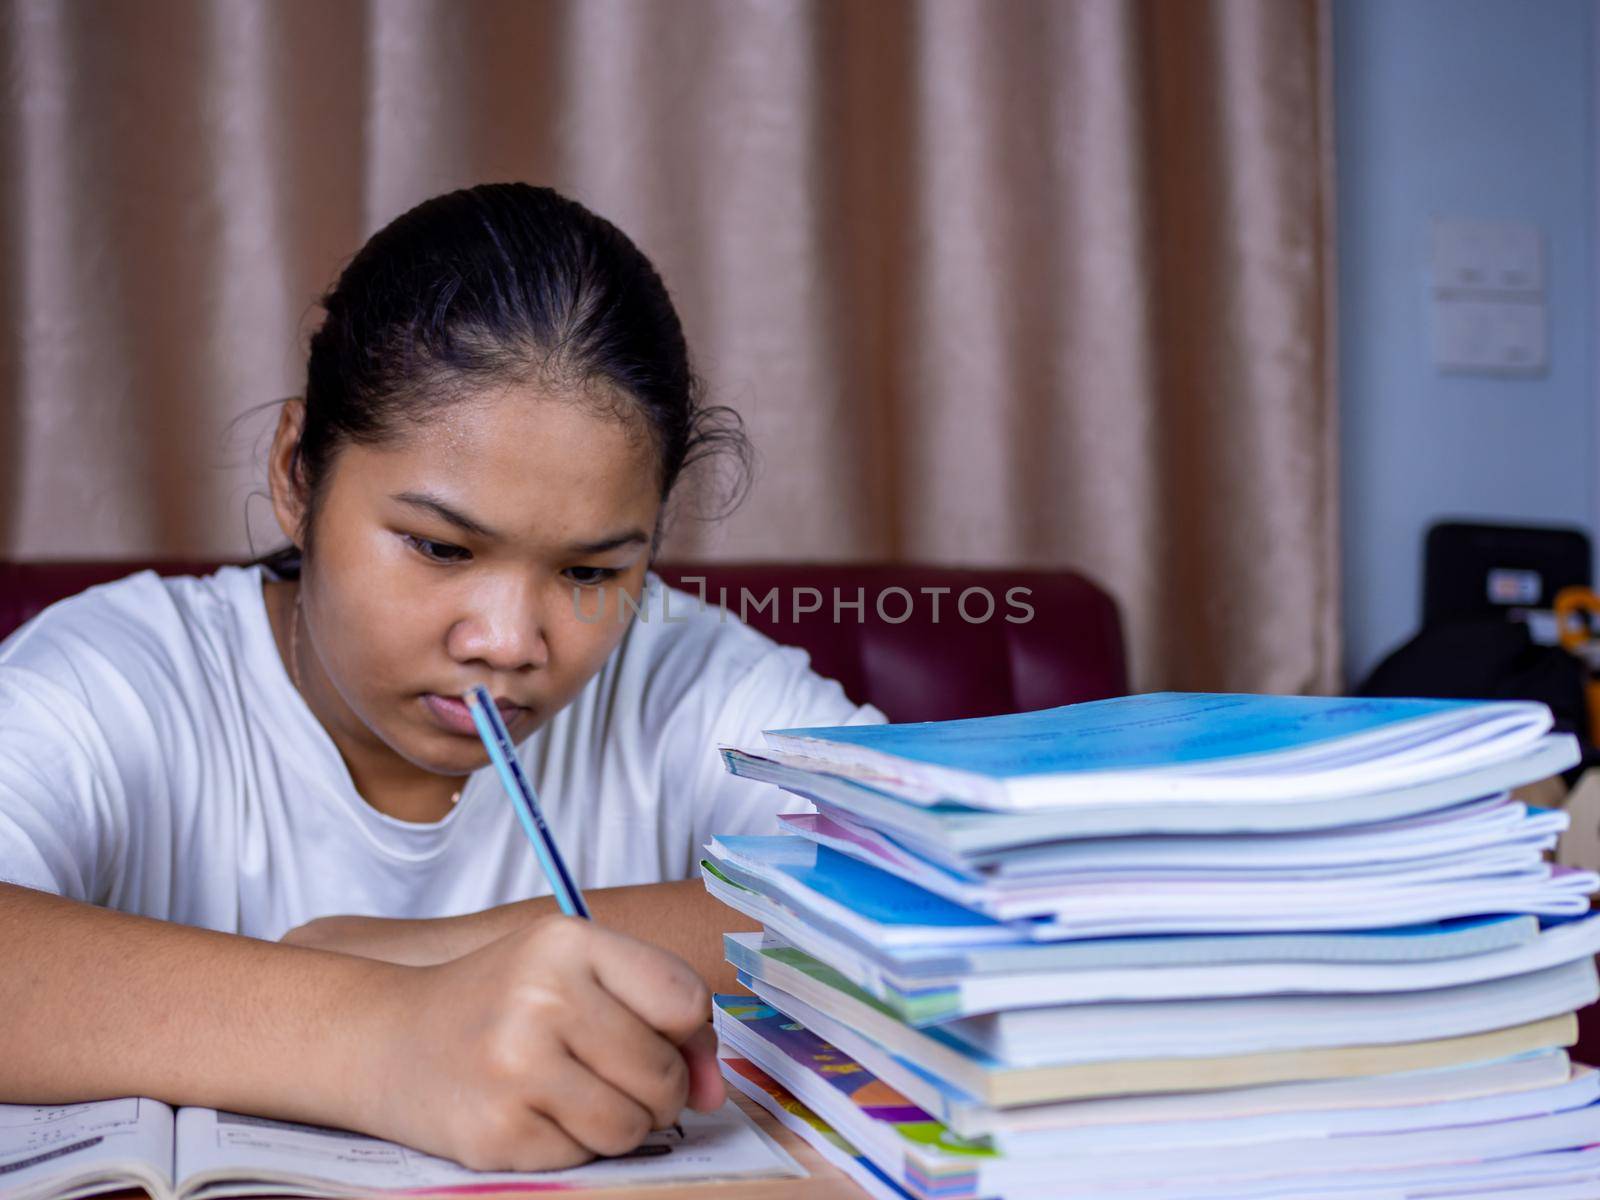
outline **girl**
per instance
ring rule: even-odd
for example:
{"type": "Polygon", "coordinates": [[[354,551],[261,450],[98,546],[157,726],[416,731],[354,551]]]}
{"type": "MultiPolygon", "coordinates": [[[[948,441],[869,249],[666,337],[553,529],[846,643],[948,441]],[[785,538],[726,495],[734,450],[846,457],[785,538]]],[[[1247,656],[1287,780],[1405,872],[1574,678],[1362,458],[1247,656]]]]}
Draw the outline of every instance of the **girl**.
{"type": "Polygon", "coordinates": [[[669,496],[687,464],[742,441],[737,427],[697,404],[680,323],[654,268],[615,227],[547,189],[496,184],[427,201],[375,235],[342,272],[310,347],[305,395],[284,404],[268,463],[273,510],[291,546],[260,564],[182,580],[138,575],[55,605],[0,648],[0,1100],[37,1103],[134,1094],[360,1129],[487,1169],[543,1169],[626,1151],[681,1110],[720,1102],[702,976],[720,972],[718,931],[735,923],[688,878],[709,835],[768,827],[778,798],[722,772],[715,745],[752,739],[764,727],[883,719],[809,671],[805,657],[666,590],[647,570],[669,496]],[[460,695],[478,683],[494,694],[563,850],[596,912],[593,925],[554,916],[547,885],[485,758],[460,695]]]}

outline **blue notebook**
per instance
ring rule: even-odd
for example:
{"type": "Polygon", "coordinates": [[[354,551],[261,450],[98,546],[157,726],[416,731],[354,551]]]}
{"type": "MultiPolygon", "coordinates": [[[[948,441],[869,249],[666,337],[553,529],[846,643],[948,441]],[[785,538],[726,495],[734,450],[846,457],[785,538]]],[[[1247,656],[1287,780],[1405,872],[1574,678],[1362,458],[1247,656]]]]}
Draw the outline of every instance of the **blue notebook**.
{"type": "Polygon", "coordinates": [[[1124,801],[1083,802],[1023,811],[992,811],[935,801],[937,797],[904,794],[894,782],[875,779],[870,784],[835,773],[832,766],[807,759],[721,748],[726,769],[741,777],[776,785],[825,809],[831,808],[915,846],[928,847],[957,858],[997,855],[1015,847],[1073,839],[1173,834],[1297,833],[1401,819],[1502,792],[1560,773],[1580,761],[1580,751],[1572,735],[1545,735],[1516,755],[1457,774],[1379,792],[1339,798],[1335,803],[1320,797],[1299,803],[1288,797],[1269,804],[1254,800],[1131,804],[1124,801]]]}
{"type": "Polygon", "coordinates": [[[769,748],[812,760],[818,768],[889,783],[896,794],[929,804],[944,800],[1001,810],[1104,801],[1247,800],[1282,802],[1286,797],[1361,794],[1465,772],[1522,753],[1549,730],[1553,721],[1547,707],[1536,703],[1170,693],[1155,693],[1000,716],[941,722],[788,729],[766,733],[769,748]]]}
{"type": "MultiPolygon", "coordinates": [[[[885,956],[897,950],[922,951],[938,958],[956,948],[971,949],[1042,942],[1063,936],[1047,922],[995,920],[830,849],[802,839],[786,836],[752,837],[731,836],[715,838],[710,846],[711,862],[719,876],[793,914],[797,919],[855,943],[876,947],[885,956]]],[[[1397,921],[1368,926],[1360,944],[1372,946],[1376,940],[1471,928],[1471,924],[1397,921]]],[[[1284,929],[1248,935],[1255,938],[1275,934],[1283,941],[1311,936],[1314,931],[1290,923],[1284,929]]],[[[1530,937],[1537,925],[1529,918],[1520,937],[1530,937]]],[[[1407,950],[1393,957],[1428,957],[1426,953],[1407,950]]],[[[1322,936],[1347,937],[1343,930],[1327,930],[1322,936]]],[[[1114,940],[1138,944],[1143,938],[1125,937],[1114,940]]],[[[1111,939],[1094,937],[1087,940],[1100,945],[1111,939]]],[[[737,895],[722,897],[737,906],[737,895]]],[[[1349,956],[1360,962],[1360,952],[1349,956]]]]}

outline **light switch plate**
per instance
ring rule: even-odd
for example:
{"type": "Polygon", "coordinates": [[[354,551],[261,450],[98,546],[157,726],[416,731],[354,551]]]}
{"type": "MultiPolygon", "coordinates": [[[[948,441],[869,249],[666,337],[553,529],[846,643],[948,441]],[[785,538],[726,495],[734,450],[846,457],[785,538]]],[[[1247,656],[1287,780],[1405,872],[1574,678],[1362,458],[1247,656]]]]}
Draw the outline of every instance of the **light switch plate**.
{"type": "Polygon", "coordinates": [[[1535,375],[1546,371],[1548,364],[1546,308],[1542,300],[1488,299],[1448,294],[1433,297],[1433,357],[1437,367],[1446,371],[1519,375],[1535,375]]]}
{"type": "Polygon", "coordinates": [[[1434,290],[1531,294],[1542,294],[1545,284],[1543,241],[1539,226],[1524,222],[1500,222],[1440,217],[1432,222],[1431,233],[1432,252],[1431,281],[1434,290]]]}

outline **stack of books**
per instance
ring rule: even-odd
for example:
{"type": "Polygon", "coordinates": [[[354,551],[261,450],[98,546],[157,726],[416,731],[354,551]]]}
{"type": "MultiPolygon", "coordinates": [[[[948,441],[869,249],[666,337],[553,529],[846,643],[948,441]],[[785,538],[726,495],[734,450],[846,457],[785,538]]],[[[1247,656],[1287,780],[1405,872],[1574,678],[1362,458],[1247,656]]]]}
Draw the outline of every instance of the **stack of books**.
{"type": "Polygon", "coordinates": [[[728,769],[808,798],[816,812],[785,817],[781,836],[715,838],[702,867],[709,891],[765,928],[726,937],[727,955],[754,996],[718,996],[715,1015],[729,1079],[882,1196],[1145,1199],[1515,1197],[1534,1200],[1600,1196],[1600,1074],[1570,1060],[1578,1010],[1596,1001],[1600,918],[1587,916],[1600,877],[1547,862],[1566,816],[1517,803],[1508,791],[1574,765],[1579,751],[1537,704],[1153,694],[973,721],[772,731],[761,748],[723,748],[728,769]]]}

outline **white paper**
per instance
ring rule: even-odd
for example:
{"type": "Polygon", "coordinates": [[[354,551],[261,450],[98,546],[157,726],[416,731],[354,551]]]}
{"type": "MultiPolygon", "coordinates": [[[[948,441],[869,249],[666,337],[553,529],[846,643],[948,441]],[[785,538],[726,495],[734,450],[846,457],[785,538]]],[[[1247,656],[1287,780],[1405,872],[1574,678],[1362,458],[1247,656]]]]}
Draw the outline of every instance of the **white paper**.
{"type": "Polygon", "coordinates": [[[63,1105],[0,1105],[0,1194],[12,1200],[71,1191],[101,1182],[108,1187],[117,1180],[140,1183],[157,1191],[170,1180],[174,1113],[167,1105],[148,1099],[128,1098],[63,1105]]]}
{"type": "Polygon", "coordinates": [[[804,1176],[804,1170],[755,1126],[731,1100],[712,1113],[683,1112],[681,1137],[674,1131],[658,1131],[632,1156],[599,1160],[576,1168],[540,1173],[484,1173],[396,1144],[350,1132],[189,1107],[178,1113],[178,1164],[183,1192],[204,1187],[207,1197],[261,1191],[260,1186],[220,1187],[225,1179],[283,1182],[331,1196],[399,1189],[430,1189],[497,1184],[559,1184],[569,1188],[631,1187],[690,1183],[724,1179],[804,1176]]]}

